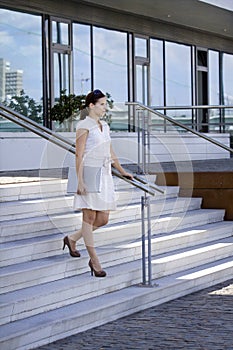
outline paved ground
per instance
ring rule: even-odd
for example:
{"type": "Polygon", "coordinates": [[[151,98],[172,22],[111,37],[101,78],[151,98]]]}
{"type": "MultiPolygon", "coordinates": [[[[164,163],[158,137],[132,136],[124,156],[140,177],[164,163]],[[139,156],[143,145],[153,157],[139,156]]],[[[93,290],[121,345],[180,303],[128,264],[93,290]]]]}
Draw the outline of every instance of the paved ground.
{"type": "Polygon", "coordinates": [[[212,350],[233,350],[233,279],[228,281],[201,291],[132,315],[82,333],[78,334],[39,348],[38,350],[137,350],[212,350]]]}

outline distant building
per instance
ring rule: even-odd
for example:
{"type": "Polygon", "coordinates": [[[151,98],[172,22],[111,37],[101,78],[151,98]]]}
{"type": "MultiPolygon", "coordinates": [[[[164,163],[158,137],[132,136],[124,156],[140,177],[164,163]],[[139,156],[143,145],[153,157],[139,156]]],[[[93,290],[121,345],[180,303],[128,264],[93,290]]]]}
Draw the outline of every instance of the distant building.
{"type": "Polygon", "coordinates": [[[21,70],[15,70],[17,71],[12,71],[6,72],[6,76],[5,93],[6,97],[11,96],[20,95],[20,92],[23,88],[23,71],[21,70]]]}
{"type": "Polygon", "coordinates": [[[9,71],[10,67],[10,63],[6,61],[2,58],[0,58],[0,100],[1,102],[4,101],[6,94],[5,95],[6,78],[6,72],[9,71]]]}
{"type": "Polygon", "coordinates": [[[7,61],[2,58],[0,58],[0,102],[4,101],[5,99],[15,95],[19,95],[21,90],[23,89],[23,71],[21,70],[14,70],[14,71],[10,69],[10,62],[7,61]]]}

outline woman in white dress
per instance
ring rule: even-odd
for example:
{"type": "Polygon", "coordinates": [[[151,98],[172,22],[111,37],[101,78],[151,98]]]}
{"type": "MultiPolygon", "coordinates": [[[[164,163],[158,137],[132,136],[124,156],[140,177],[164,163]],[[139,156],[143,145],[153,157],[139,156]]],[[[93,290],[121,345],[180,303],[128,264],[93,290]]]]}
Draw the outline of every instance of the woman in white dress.
{"type": "Polygon", "coordinates": [[[87,95],[85,105],[88,111],[88,116],[83,120],[78,123],[76,134],[76,169],[78,180],[78,188],[74,200],[74,209],[82,209],[82,226],[80,230],[64,238],[64,242],[63,249],[67,246],[72,257],[80,257],[80,253],[76,248],[76,243],[82,236],[87,250],[90,257],[89,266],[91,270],[91,274],[97,277],[105,277],[106,273],[101,267],[94,245],[93,231],[98,228],[108,223],[109,215],[110,210],[116,210],[114,187],[111,170],[111,165],[119,171],[122,175],[132,179],[134,177],[124,170],[120,164],[111,146],[110,132],[108,124],[100,119],[106,112],[107,103],[106,96],[99,90],[94,90],[87,95]]]}

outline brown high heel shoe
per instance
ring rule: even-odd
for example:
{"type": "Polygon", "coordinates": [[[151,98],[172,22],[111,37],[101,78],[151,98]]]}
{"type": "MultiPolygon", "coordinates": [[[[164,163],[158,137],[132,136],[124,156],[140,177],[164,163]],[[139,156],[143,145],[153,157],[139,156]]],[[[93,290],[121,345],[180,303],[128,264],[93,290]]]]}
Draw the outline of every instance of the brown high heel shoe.
{"type": "Polygon", "coordinates": [[[91,261],[90,259],[89,262],[89,266],[91,270],[91,273],[92,277],[94,272],[95,277],[105,277],[107,274],[104,270],[98,271],[95,270],[91,261]]]}
{"type": "Polygon", "coordinates": [[[65,238],[64,236],[63,243],[63,251],[65,248],[65,246],[67,246],[69,250],[70,255],[73,257],[80,257],[81,255],[79,251],[77,250],[73,251],[71,248],[68,236],[66,236],[65,238]]]}

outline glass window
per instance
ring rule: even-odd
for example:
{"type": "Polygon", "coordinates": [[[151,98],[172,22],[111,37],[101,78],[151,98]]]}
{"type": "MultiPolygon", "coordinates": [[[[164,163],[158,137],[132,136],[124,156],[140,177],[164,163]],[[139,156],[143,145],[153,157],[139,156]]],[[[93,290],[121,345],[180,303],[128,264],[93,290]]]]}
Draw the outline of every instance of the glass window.
{"type": "Polygon", "coordinates": [[[114,102],[112,112],[111,109],[108,113],[111,119],[110,126],[113,129],[128,129],[127,107],[123,104],[128,100],[128,88],[127,65],[127,35],[126,33],[94,27],[93,34],[94,76],[94,87],[110,94],[112,99],[114,102]]]}
{"type": "MultiPolygon", "coordinates": [[[[212,105],[219,105],[220,101],[219,82],[219,53],[215,51],[209,50],[208,58],[209,60],[209,84],[208,82],[209,90],[209,104],[212,105]]],[[[209,115],[209,130],[212,131],[218,131],[220,127],[216,124],[219,124],[220,120],[220,114],[219,109],[213,109],[208,111],[209,115]]]]}
{"type": "Polygon", "coordinates": [[[42,113],[41,115],[42,104],[41,100],[42,96],[42,55],[41,18],[42,17],[8,10],[0,9],[1,22],[0,25],[0,43],[1,47],[0,64],[0,100],[14,108],[18,107],[18,111],[23,112],[29,117],[41,123],[42,113]],[[30,100],[30,108],[28,105],[30,100]]]}
{"type": "Polygon", "coordinates": [[[207,67],[208,57],[207,50],[205,50],[197,49],[197,65],[201,67],[207,67]]]}
{"type": "Polygon", "coordinates": [[[151,105],[154,106],[164,106],[164,89],[163,68],[164,63],[163,60],[163,42],[160,40],[151,40],[151,94],[151,105]]]}
{"type": "Polygon", "coordinates": [[[74,94],[79,95],[87,94],[91,89],[91,54],[90,31],[90,25],[74,24],[73,27],[73,39],[74,61],[74,94]]]}
{"type": "Polygon", "coordinates": [[[147,39],[135,37],[135,56],[140,57],[142,57],[147,58],[148,54],[147,56],[147,39]]]}
{"type": "Polygon", "coordinates": [[[223,56],[223,84],[224,104],[227,105],[233,105],[233,73],[232,75],[233,69],[233,55],[224,53],[223,56]]]}
{"type": "Polygon", "coordinates": [[[67,54],[59,53],[56,52],[52,55],[54,55],[53,67],[54,71],[54,97],[55,101],[59,99],[61,94],[61,91],[65,91],[66,94],[70,93],[69,92],[69,57],[67,54]]]}
{"type": "Polygon", "coordinates": [[[148,105],[148,98],[147,100],[148,92],[148,78],[147,80],[148,74],[148,67],[145,65],[136,65],[136,98],[137,102],[139,102],[145,105],[148,105]]]}
{"type": "MultiPolygon", "coordinates": [[[[223,97],[224,105],[233,105],[233,73],[232,75],[233,69],[233,55],[224,53],[223,56],[223,97]]],[[[226,126],[225,130],[231,132],[232,135],[233,133],[233,109],[226,109],[224,113],[224,118],[226,125],[226,126]]]]}
{"type": "Polygon", "coordinates": [[[215,51],[211,51],[210,49],[209,54],[209,104],[212,105],[218,105],[219,103],[220,98],[219,93],[219,53],[215,51]]]}
{"type": "MultiPolygon", "coordinates": [[[[166,106],[185,106],[192,105],[191,63],[191,47],[184,45],[169,42],[165,42],[165,62],[166,80],[165,84],[166,88],[166,106]]],[[[181,121],[182,123],[191,124],[192,113],[191,110],[172,110],[167,112],[168,115],[176,119],[181,121]]]]}
{"type": "Polygon", "coordinates": [[[52,42],[64,45],[69,45],[69,27],[68,23],[64,23],[56,21],[52,21],[52,42]]]}
{"type": "Polygon", "coordinates": [[[174,43],[167,42],[165,43],[166,81],[166,100],[168,106],[191,105],[191,47],[174,43]]]}

